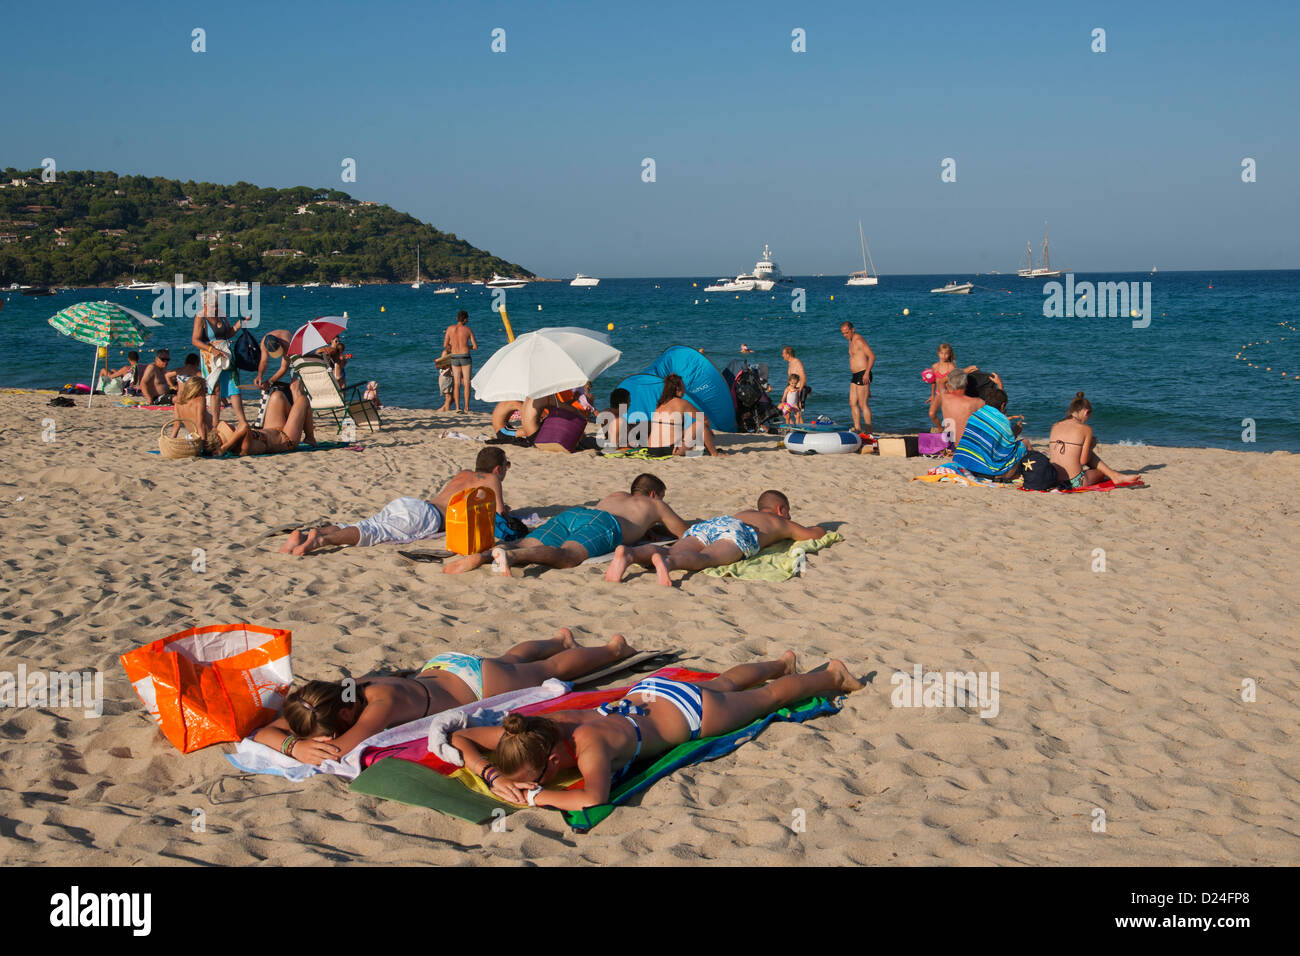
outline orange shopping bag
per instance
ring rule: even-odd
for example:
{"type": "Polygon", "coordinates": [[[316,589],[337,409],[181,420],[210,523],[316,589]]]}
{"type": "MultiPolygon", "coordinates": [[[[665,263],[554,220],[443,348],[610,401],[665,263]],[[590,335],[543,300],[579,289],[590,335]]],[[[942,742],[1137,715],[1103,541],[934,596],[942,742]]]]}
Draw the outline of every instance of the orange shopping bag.
{"type": "Polygon", "coordinates": [[[275,718],[292,681],[291,632],[241,623],[193,628],[153,642],[119,657],[132,685],[168,740],[185,754],[221,742],[239,741],[275,718]]]}
{"type": "Polygon", "coordinates": [[[491,548],[495,542],[495,521],[496,505],[494,492],[484,486],[463,490],[453,496],[448,505],[446,520],[446,536],[447,548],[455,553],[463,555],[475,554],[491,548]]]}

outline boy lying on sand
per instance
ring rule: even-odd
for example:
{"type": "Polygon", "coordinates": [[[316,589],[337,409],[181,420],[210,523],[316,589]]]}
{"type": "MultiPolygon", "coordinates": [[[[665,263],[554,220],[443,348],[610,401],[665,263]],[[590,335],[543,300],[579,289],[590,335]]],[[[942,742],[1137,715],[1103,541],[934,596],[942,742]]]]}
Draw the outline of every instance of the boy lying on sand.
{"type": "Polygon", "coordinates": [[[813,696],[844,694],[863,688],[839,660],[830,660],[824,669],[797,675],[794,652],[787,651],[779,660],[736,666],[710,681],[694,684],[649,676],[633,686],[623,700],[591,710],[558,711],[547,717],[508,716],[501,727],[478,727],[455,732],[450,741],[463,755],[466,768],[479,775],[500,800],[571,811],[607,803],[612,789],[638,760],[658,756],[689,740],[725,734],[744,727],[761,716],[813,696]],[[562,771],[576,767],[583,777],[583,789],[544,792],[540,788],[562,771]],[[772,683],[751,689],[743,689],[765,681],[772,683]],[[492,763],[484,754],[495,751],[492,763]]]}
{"type": "Polygon", "coordinates": [[[415,677],[381,676],[354,682],[311,681],[287,695],[280,717],[254,734],[254,740],[313,766],[344,756],[364,740],[382,730],[489,697],[540,685],[549,678],[572,679],[637,653],[617,634],[603,647],[579,647],[569,628],[561,628],[552,640],[523,642],[496,659],[451,653],[434,656],[415,677]]]}
{"type": "Polygon", "coordinates": [[[607,582],[620,582],[630,562],[657,570],[658,584],[671,586],[670,572],[674,570],[698,571],[704,568],[724,566],[755,555],[764,547],[784,539],[814,540],[826,534],[820,526],[806,527],[791,521],[788,497],[779,491],[767,490],[759,497],[756,510],[742,511],[733,516],[721,516],[691,525],[672,546],[646,545],[634,548],[618,546],[606,575],[607,582]]]}
{"type": "Polygon", "coordinates": [[[457,493],[468,488],[486,487],[495,494],[497,514],[508,516],[509,510],[505,504],[502,483],[510,464],[501,447],[486,447],[478,453],[474,470],[462,470],[449,481],[432,501],[406,497],[395,499],[377,514],[354,525],[327,525],[308,531],[305,537],[299,529],[292,532],[279,552],[302,556],[322,548],[333,546],[371,546],[383,543],[404,544],[434,536],[444,529],[444,516],[451,499],[457,493]]]}
{"type": "Polygon", "coordinates": [[[667,487],[654,475],[643,473],[633,481],[630,493],[617,492],[602,498],[594,508],[577,507],[561,512],[519,541],[493,547],[490,551],[472,555],[444,564],[444,573],[459,573],[479,567],[491,560],[496,574],[509,575],[512,567],[532,563],[558,568],[576,567],[591,557],[609,553],[619,546],[641,540],[652,526],[662,523],[674,537],[686,531],[686,523],[663,500],[667,487]]]}

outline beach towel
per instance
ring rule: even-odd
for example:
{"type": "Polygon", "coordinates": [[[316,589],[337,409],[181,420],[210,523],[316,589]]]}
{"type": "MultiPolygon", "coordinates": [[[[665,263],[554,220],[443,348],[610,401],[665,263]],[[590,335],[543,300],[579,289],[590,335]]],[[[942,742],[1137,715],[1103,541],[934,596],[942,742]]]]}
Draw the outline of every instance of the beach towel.
{"type": "MultiPolygon", "coordinates": [[[[975,486],[999,488],[1011,488],[1033,492],[1037,489],[1025,489],[1017,482],[998,482],[975,475],[965,469],[952,465],[942,465],[930,469],[926,474],[912,477],[909,481],[921,481],[931,483],[953,483],[965,486],[975,486]]],[[[1115,483],[1107,480],[1097,484],[1073,489],[1061,488],[1041,491],[1037,493],[1066,494],[1090,491],[1110,491],[1119,488],[1145,487],[1143,479],[1138,478],[1120,483],[1115,483]]]]}
{"type": "Polygon", "coordinates": [[[1015,438],[1010,422],[1004,414],[991,406],[985,405],[970,416],[953,456],[953,464],[980,476],[1001,476],[1011,471],[1024,457],[1027,451],[1026,446],[1015,438]]]}
{"type": "MultiPolygon", "coordinates": [[[[423,747],[433,720],[449,712],[445,711],[385,730],[368,738],[337,761],[327,761],[317,766],[302,763],[254,740],[249,736],[240,741],[235,752],[225,756],[235,767],[244,772],[271,774],[298,781],[324,772],[348,778],[356,778],[363,770],[362,756],[368,750],[399,747],[417,740],[423,747]]],[[[472,703],[452,710],[491,710],[502,715],[530,704],[536,704],[562,696],[569,690],[569,684],[552,678],[538,687],[515,691],[472,703]]]]}
{"type": "Polygon", "coordinates": [[[838,532],[832,531],[815,540],[794,541],[781,540],[763,549],[752,557],[723,566],[703,569],[701,573],[719,577],[732,577],[748,580],[785,581],[796,575],[802,574],[806,567],[806,555],[818,551],[844,539],[838,532]]]}
{"type": "Polygon", "coordinates": [[[663,455],[651,455],[646,447],[641,447],[611,451],[601,451],[602,456],[610,458],[623,458],[656,461],[667,460],[677,456],[671,454],[663,455]]]}

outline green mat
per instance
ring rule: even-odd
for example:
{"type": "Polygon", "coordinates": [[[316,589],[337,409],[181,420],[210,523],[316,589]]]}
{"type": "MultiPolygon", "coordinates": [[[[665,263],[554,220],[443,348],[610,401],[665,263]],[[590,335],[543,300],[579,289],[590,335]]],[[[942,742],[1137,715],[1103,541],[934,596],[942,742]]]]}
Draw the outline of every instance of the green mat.
{"type": "Polygon", "coordinates": [[[350,789],[355,792],[393,800],[410,805],[433,809],[476,824],[488,824],[503,811],[508,814],[520,809],[472,790],[456,779],[445,776],[424,765],[397,758],[385,758],[377,761],[364,771],[352,782],[350,789]]]}

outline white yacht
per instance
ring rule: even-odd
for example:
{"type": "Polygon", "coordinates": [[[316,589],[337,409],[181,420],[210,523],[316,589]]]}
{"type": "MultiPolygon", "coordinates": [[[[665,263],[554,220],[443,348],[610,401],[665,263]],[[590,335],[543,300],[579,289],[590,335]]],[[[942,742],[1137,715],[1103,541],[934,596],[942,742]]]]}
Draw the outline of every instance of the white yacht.
{"type": "Polygon", "coordinates": [[[330,285],[330,289],[351,289],[360,287],[356,284],[350,284],[346,282],[337,282],[330,285]]]}
{"type": "Polygon", "coordinates": [[[1018,269],[1018,276],[1026,278],[1052,278],[1063,275],[1063,270],[1052,270],[1050,263],[1047,224],[1045,221],[1045,234],[1043,246],[1043,257],[1044,265],[1036,269],[1033,265],[1032,245],[1027,242],[1028,268],[1018,269]]]}
{"type": "Polygon", "coordinates": [[[942,287],[929,290],[933,293],[962,294],[969,294],[973,287],[973,283],[958,283],[954,280],[942,287]]]}
{"type": "Polygon", "coordinates": [[[419,244],[417,244],[417,263],[416,278],[414,283],[412,283],[411,288],[418,291],[422,286],[420,274],[420,255],[419,244]]]}
{"type": "Polygon", "coordinates": [[[434,290],[433,294],[451,294],[457,291],[455,286],[446,285],[438,288],[434,290]]]}
{"type": "Polygon", "coordinates": [[[135,280],[128,284],[119,284],[114,288],[118,291],[152,291],[159,283],[135,280]]]}
{"type": "Polygon", "coordinates": [[[754,276],[747,274],[731,279],[725,277],[718,279],[716,283],[705,287],[704,292],[731,292],[754,291],[756,280],[754,276]]]}
{"type": "Polygon", "coordinates": [[[486,283],[487,287],[494,288],[513,289],[522,288],[527,284],[526,280],[503,277],[494,272],[492,280],[486,283]]]}
{"type": "Polygon", "coordinates": [[[577,273],[575,277],[570,284],[571,286],[582,287],[593,287],[599,285],[600,279],[587,276],[581,273],[577,273]]]}
{"type": "MultiPolygon", "coordinates": [[[[779,267],[772,258],[768,245],[766,243],[761,258],[755,265],[752,276],[754,280],[754,288],[764,291],[770,291],[776,283],[781,282],[787,283],[793,280],[784,277],[779,267]]],[[[744,277],[738,277],[737,281],[741,281],[744,277]]]]}
{"type": "Polygon", "coordinates": [[[320,282],[309,282],[302,284],[301,288],[316,288],[320,287],[320,282]]]}
{"type": "Polygon", "coordinates": [[[859,221],[860,239],[863,257],[863,270],[850,273],[846,286],[876,286],[878,282],[878,276],[874,269],[874,262],[871,263],[871,268],[869,272],[867,268],[869,256],[869,250],[865,243],[861,220],[859,221]]]}

